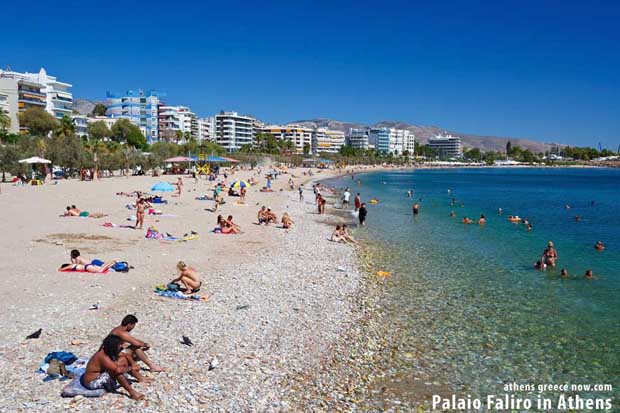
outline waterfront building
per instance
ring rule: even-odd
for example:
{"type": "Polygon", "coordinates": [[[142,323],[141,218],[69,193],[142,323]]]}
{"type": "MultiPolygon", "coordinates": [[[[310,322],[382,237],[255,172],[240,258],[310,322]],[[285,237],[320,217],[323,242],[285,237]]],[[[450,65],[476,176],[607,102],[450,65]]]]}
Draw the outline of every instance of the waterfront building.
{"type": "Polygon", "coordinates": [[[326,128],[315,128],[312,134],[312,152],[315,154],[322,153],[338,153],[340,149],[345,143],[345,135],[343,131],[330,130],[326,128]]]}
{"type": "Polygon", "coordinates": [[[20,128],[18,114],[30,107],[39,107],[45,110],[57,119],[61,119],[65,115],[70,116],[72,112],[73,97],[69,90],[72,85],[58,81],[56,77],[48,75],[42,67],[38,73],[24,73],[0,70],[0,92],[2,103],[3,110],[8,113],[11,120],[10,133],[25,132],[25,128],[20,128]]]}
{"type": "Polygon", "coordinates": [[[75,132],[77,136],[82,137],[88,137],[88,127],[89,119],[87,116],[79,114],[71,114],[71,118],[75,126],[75,132]]]}
{"type": "Polygon", "coordinates": [[[296,125],[268,125],[260,127],[259,132],[273,135],[277,140],[288,141],[293,143],[296,153],[300,154],[304,154],[304,147],[307,147],[310,151],[312,147],[312,137],[313,129],[296,125]]]}
{"type": "Polygon", "coordinates": [[[151,90],[145,92],[141,90],[130,90],[123,94],[118,94],[107,92],[107,108],[106,115],[113,119],[127,119],[139,126],[145,135],[148,143],[152,143],[159,140],[159,119],[158,114],[161,104],[160,100],[165,94],[151,90]]]}
{"type": "Polygon", "coordinates": [[[253,145],[255,140],[256,128],[257,128],[256,119],[250,116],[240,115],[236,112],[227,112],[223,111],[215,116],[215,142],[224,147],[227,151],[232,152],[238,151],[243,145],[253,145]]]}
{"type": "Polygon", "coordinates": [[[198,141],[212,141],[216,138],[214,137],[215,123],[215,117],[210,117],[206,118],[197,118],[198,130],[198,141]]]}
{"type": "Polygon", "coordinates": [[[366,150],[372,147],[369,143],[369,128],[350,128],[346,138],[347,138],[347,144],[354,149],[366,150]]]}
{"type": "Polygon", "coordinates": [[[406,150],[413,155],[415,144],[415,135],[408,130],[383,127],[381,128],[371,128],[368,133],[369,139],[369,145],[373,146],[378,152],[389,153],[396,155],[403,154],[406,150]]]}
{"type": "Polygon", "coordinates": [[[160,105],[158,108],[158,115],[160,139],[168,141],[185,141],[188,133],[195,140],[199,140],[199,128],[197,116],[188,107],[182,106],[168,106],[160,105]],[[179,132],[183,138],[180,139],[176,138],[179,132]]]}
{"type": "Polygon", "coordinates": [[[463,147],[462,142],[460,137],[449,135],[437,135],[437,136],[430,138],[428,142],[428,146],[432,149],[435,155],[441,158],[458,158],[462,157],[463,153],[463,147]]]}

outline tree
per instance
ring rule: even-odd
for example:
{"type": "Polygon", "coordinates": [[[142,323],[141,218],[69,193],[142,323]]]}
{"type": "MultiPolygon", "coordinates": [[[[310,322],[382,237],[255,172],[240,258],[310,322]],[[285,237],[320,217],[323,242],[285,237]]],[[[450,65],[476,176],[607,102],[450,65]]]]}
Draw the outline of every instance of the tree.
{"type": "Polygon", "coordinates": [[[107,110],[106,105],[105,105],[101,103],[97,103],[94,107],[91,114],[93,116],[105,116],[107,110]]]}
{"type": "Polygon", "coordinates": [[[5,133],[7,132],[11,125],[11,120],[8,114],[6,113],[2,110],[0,110],[0,133],[4,132],[5,133]]]}
{"type": "Polygon", "coordinates": [[[180,141],[181,141],[183,137],[183,133],[179,130],[178,129],[175,133],[175,140],[178,145],[180,141]]]}
{"type": "Polygon", "coordinates": [[[471,149],[467,151],[464,153],[464,157],[469,160],[480,160],[481,158],[481,152],[479,148],[471,148],[471,149]]]}
{"type": "Polygon", "coordinates": [[[97,122],[90,123],[87,128],[88,130],[88,134],[89,138],[96,141],[103,140],[111,136],[111,132],[107,125],[104,121],[95,121],[97,122]]]}
{"type": "Polygon", "coordinates": [[[303,153],[306,157],[307,156],[310,154],[310,150],[311,148],[309,143],[304,143],[303,148],[303,153]]]}
{"type": "Polygon", "coordinates": [[[28,129],[29,133],[34,136],[45,137],[58,126],[58,121],[51,115],[44,110],[38,107],[31,107],[18,114],[20,124],[28,129]]]}
{"type": "Polygon", "coordinates": [[[118,119],[111,128],[111,138],[115,141],[121,143],[126,143],[131,146],[138,148],[144,147],[146,144],[146,140],[139,127],[132,123],[127,119],[118,119]]]}
{"type": "Polygon", "coordinates": [[[75,125],[72,119],[69,116],[65,115],[61,119],[55,131],[56,135],[67,137],[75,135],[75,125]]]}

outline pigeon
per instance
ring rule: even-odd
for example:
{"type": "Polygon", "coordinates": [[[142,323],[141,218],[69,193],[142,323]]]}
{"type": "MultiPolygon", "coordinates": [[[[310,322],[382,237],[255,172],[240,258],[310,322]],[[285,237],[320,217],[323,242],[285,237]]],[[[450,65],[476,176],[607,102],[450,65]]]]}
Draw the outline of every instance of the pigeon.
{"type": "Polygon", "coordinates": [[[88,309],[91,310],[98,310],[100,308],[99,303],[98,303],[91,305],[92,306],[88,309]]]}
{"type": "Polygon", "coordinates": [[[236,306],[236,310],[244,310],[249,308],[251,306],[248,304],[243,304],[245,305],[240,305],[236,306]]]}
{"type": "Polygon", "coordinates": [[[185,336],[182,336],[182,344],[189,346],[187,347],[193,346],[193,342],[191,341],[189,337],[185,336]]]}
{"type": "Polygon", "coordinates": [[[39,329],[33,333],[27,336],[26,339],[38,339],[40,336],[42,332],[42,330],[41,328],[39,329]]]}
{"type": "Polygon", "coordinates": [[[219,365],[219,361],[218,359],[214,357],[210,363],[208,367],[208,371],[210,371],[214,369],[219,365]]]}

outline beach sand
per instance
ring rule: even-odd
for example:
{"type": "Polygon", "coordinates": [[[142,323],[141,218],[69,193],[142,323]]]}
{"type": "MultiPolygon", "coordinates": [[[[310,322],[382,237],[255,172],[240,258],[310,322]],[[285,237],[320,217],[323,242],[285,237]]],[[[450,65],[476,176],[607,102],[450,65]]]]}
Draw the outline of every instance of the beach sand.
{"type": "MultiPolygon", "coordinates": [[[[102,223],[133,224],[125,219],[134,213],[124,207],[136,199],[114,194],[121,191],[146,190],[159,180],[174,182],[177,176],[112,178],[91,182],[67,181],[41,187],[16,187],[3,185],[0,203],[3,217],[1,226],[0,299],[2,338],[0,363],[1,379],[0,411],[55,411],[72,406],[81,410],[120,411],[135,407],[142,411],[284,411],[299,408],[287,404],[289,387],[281,385],[282,378],[320,367],[321,360],[352,322],[352,307],[362,278],[353,248],[328,241],[335,217],[317,214],[311,185],[306,184],[305,203],[299,203],[297,190],[288,190],[286,173],[273,182],[274,193],[261,193],[257,189],[266,183],[264,178],[248,191],[246,206],[235,205],[236,198],[229,198],[217,213],[206,211],[214,202],[193,200],[197,196],[212,193],[210,183],[186,178],[182,198],[164,195],[170,204],[156,207],[169,216],[147,216],[144,230],[102,227],[102,223]],[[168,372],[150,375],[156,379],[152,384],[135,384],[136,390],[146,394],[146,401],[136,403],[123,395],[109,394],[97,399],[61,399],[60,392],[67,382],[41,380],[46,376],[35,372],[49,352],[65,350],[87,358],[96,352],[103,338],[130,312],[140,320],[132,334],[151,344],[150,357],[168,372]],[[199,270],[208,301],[185,301],[159,297],[153,293],[153,286],[169,282],[180,259],[199,270]],[[75,247],[88,259],[127,261],[136,268],[127,273],[90,274],[57,272],[58,267],[69,260],[69,251],[75,247]],[[255,225],[259,205],[271,206],[279,218],[285,210],[296,223],[292,230],[255,225]],[[201,238],[186,242],[168,242],[143,238],[149,224],[176,236],[195,230],[201,238]],[[212,234],[217,214],[232,215],[245,233],[238,235],[212,234]],[[110,214],[102,219],[58,217],[72,203],[83,210],[110,214]],[[44,331],[38,340],[24,340],[25,336],[42,327],[44,331]],[[195,345],[189,348],[180,343],[182,334],[191,338],[195,345]],[[207,368],[214,356],[221,362],[212,372],[207,368]],[[95,302],[101,306],[99,310],[88,310],[95,302]]],[[[304,178],[301,169],[292,169],[296,187],[304,178]]],[[[227,179],[247,178],[251,171],[242,171],[227,179]]],[[[323,179],[336,172],[324,171],[311,179],[323,179]]]]}

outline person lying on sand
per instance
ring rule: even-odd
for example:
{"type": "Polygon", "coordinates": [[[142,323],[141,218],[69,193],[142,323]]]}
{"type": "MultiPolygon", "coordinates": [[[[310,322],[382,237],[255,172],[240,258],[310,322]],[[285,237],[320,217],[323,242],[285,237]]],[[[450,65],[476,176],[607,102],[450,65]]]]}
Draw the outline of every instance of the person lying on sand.
{"type": "Polygon", "coordinates": [[[185,292],[189,294],[194,294],[200,291],[202,284],[199,278],[197,271],[193,268],[186,265],[182,260],[177,263],[177,269],[179,272],[179,276],[172,280],[170,283],[180,284],[181,288],[179,288],[180,291],[185,292]]]}
{"type": "Polygon", "coordinates": [[[101,266],[96,265],[92,264],[76,264],[70,263],[62,264],[58,271],[80,271],[92,273],[104,273],[108,271],[110,267],[112,267],[117,261],[111,261],[106,263],[101,266]]]}
{"type": "Polygon", "coordinates": [[[70,255],[72,264],[86,265],[90,265],[90,261],[88,261],[81,257],[79,250],[75,249],[71,251],[70,255]]]}
{"type": "Polygon", "coordinates": [[[110,392],[115,391],[117,381],[129,394],[132,399],[137,400],[143,399],[144,395],[135,391],[125,376],[128,373],[135,377],[139,382],[145,379],[139,373],[139,368],[135,363],[131,364],[129,356],[121,352],[123,340],[119,337],[115,335],[110,335],[104,339],[102,344],[98,351],[91,357],[86,367],[85,373],[80,377],[80,381],[83,387],[90,390],[104,389],[110,392]]]}
{"type": "Polygon", "coordinates": [[[65,213],[60,217],[75,217],[77,216],[82,217],[99,218],[107,216],[106,214],[100,213],[99,212],[95,213],[90,213],[87,211],[82,211],[75,206],[75,205],[71,206],[67,206],[65,213]]]}
{"type": "Polygon", "coordinates": [[[294,223],[294,221],[292,220],[287,212],[284,212],[281,222],[284,229],[290,229],[294,223]]]}
{"type": "Polygon", "coordinates": [[[69,206],[68,207],[67,205],[66,210],[61,216],[61,217],[65,216],[79,216],[79,212],[73,209],[69,206]]]}
{"type": "Polygon", "coordinates": [[[111,330],[110,334],[118,336],[122,339],[123,343],[127,343],[126,353],[131,356],[131,360],[137,360],[141,361],[147,365],[151,372],[161,372],[166,370],[153,362],[146,356],[145,351],[148,351],[152,347],[147,343],[142,341],[132,336],[130,333],[135,327],[138,322],[137,316],[130,314],[123,318],[120,325],[111,330]]]}

